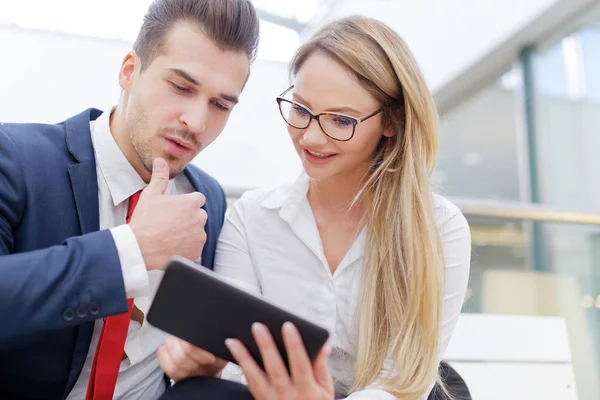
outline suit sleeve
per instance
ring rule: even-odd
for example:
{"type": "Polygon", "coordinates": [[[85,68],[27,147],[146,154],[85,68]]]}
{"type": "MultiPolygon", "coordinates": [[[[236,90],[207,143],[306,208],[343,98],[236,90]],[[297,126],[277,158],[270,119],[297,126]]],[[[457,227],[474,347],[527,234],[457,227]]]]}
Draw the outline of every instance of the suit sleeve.
{"type": "Polygon", "coordinates": [[[5,133],[0,130],[0,322],[0,350],[9,347],[17,340],[26,336],[85,323],[102,317],[128,311],[118,252],[110,231],[106,230],[67,239],[64,243],[45,249],[15,254],[14,233],[19,226],[27,207],[27,191],[25,186],[24,169],[18,148],[5,133]]]}

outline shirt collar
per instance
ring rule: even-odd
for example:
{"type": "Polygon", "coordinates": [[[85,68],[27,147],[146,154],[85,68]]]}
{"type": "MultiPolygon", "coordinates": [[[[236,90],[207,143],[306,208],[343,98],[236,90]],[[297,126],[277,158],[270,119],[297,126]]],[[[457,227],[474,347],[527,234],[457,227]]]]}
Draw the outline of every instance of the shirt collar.
{"type": "MultiPolygon", "coordinates": [[[[287,222],[298,237],[305,243],[322,262],[326,267],[328,264],[323,249],[318,230],[307,196],[309,185],[309,176],[303,171],[297,179],[293,183],[281,186],[276,189],[261,202],[261,206],[268,209],[279,210],[280,217],[287,222]]],[[[350,249],[336,270],[335,275],[338,275],[351,264],[363,257],[364,249],[366,242],[366,228],[363,228],[350,249]]]]}
{"type": "Polygon", "coordinates": [[[126,200],[132,195],[147,186],[119,148],[112,135],[110,129],[110,117],[114,108],[107,112],[103,113],[95,122],[92,127],[91,131],[96,160],[109,189],[113,202],[115,206],[126,200]]]}
{"type": "Polygon", "coordinates": [[[306,200],[309,184],[309,176],[303,171],[295,181],[289,184],[280,186],[271,193],[261,202],[261,206],[268,209],[281,209],[281,211],[293,209],[297,208],[299,204],[306,200]]]}

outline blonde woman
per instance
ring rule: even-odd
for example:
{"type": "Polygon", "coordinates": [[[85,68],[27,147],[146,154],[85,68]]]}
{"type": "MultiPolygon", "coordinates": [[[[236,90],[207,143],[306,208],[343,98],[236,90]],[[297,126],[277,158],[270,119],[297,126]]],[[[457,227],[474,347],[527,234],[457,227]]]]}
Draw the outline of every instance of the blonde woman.
{"type": "MultiPolygon", "coordinates": [[[[269,335],[260,324],[252,328],[266,363],[266,373],[254,364],[239,341],[231,340],[227,344],[240,364],[254,399],[324,398],[375,399],[425,399],[438,378],[438,366],[455,327],[466,291],[470,264],[470,230],[459,209],[432,191],[430,177],[435,165],[438,139],[438,119],[432,98],[409,48],[394,31],[379,21],[357,16],[334,21],[321,29],[297,51],[291,63],[292,85],[276,99],[291,139],[303,165],[304,173],[293,183],[271,190],[264,189],[246,193],[233,207],[224,226],[217,249],[215,270],[275,303],[328,328],[331,334],[329,345],[314,365],[310,365],[294,327],[284,327],[285,342],[291,351],[291,376],[285,369],[269,335]]],[[[219,372],[224,363],[176,339],[169,339],[158,356],[168,375],[176,379],[219,372]]]]}

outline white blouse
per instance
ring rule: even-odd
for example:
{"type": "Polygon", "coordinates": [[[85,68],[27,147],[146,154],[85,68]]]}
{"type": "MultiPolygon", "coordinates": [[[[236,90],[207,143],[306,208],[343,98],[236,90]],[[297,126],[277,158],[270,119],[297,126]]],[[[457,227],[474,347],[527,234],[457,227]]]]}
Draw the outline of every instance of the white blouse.
{"type": "MultiPolygon", "coordinates": [[[[330,271],[310,205],[307,199],[308,177],[303,173],[294,183],[274,189],[261,189],[248,192],[234,204],[226,219],[216,250],[215,270],[218,274],[244,288],[327,329],[330,334],[329,342],[333,350],[329,360],[330,369],[336,384],[336,398],[344,398],[354,378],[352,365],[355,354],[356,333],[354,316],[359,298],[359,288],[366,234],[364,229],[332,275],[330,271]]],[[[440,334],[439,359],[443,356],[456,325],[465,298],[470,268],[470,231],[466,220],[458,208],[445,198],[435,195],[435,216],[444,251],[446,269],[443,305],[443,321],[440,334]]],[[[348,396],[352,400],[390,400],[396,398],[383,390],[376,381],[367,387],[348,396]]],[[[382,374],[394,370],[394,362],[388,359],[382,367],[382,374]]],[[[232,368],[228,367],[223,377],[231,377],[232,368]]]]}

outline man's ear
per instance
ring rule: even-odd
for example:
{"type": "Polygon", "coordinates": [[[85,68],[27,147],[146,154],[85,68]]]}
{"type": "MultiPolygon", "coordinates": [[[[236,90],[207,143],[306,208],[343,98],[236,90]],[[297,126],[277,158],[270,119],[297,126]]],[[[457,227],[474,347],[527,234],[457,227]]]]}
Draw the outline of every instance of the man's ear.
{"type": "Polygon", "coordinates": [[[139,58],[135,52],[130,52],[125,55],[119,73],[119,84],[124,91],[129,92],[133,84],[135,77],[136,73],[140,73],[139,72],[141,65],[139,58]]]}

